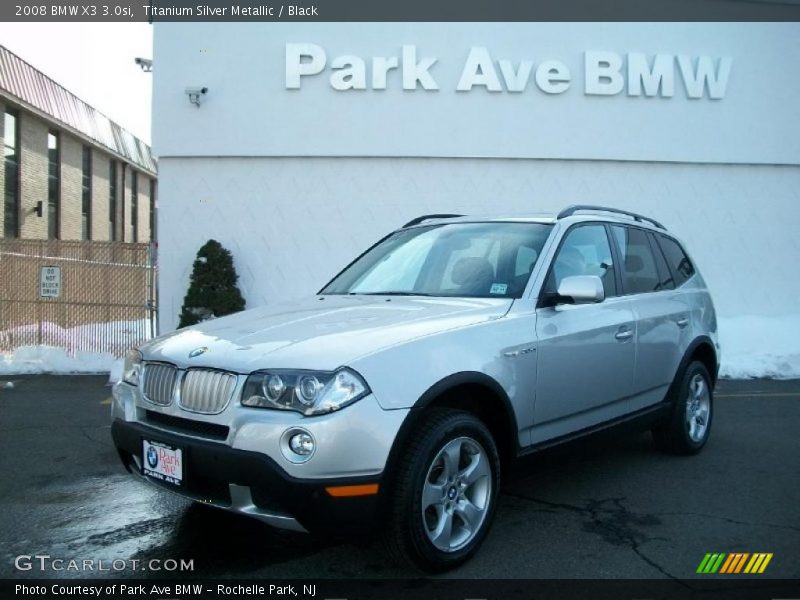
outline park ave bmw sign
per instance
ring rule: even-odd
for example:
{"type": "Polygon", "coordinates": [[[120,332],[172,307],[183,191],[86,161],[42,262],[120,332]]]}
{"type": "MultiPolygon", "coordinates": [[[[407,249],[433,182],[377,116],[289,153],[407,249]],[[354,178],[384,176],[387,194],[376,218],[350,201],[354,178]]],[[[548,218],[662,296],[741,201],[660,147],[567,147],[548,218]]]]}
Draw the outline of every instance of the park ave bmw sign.
{"type": "MultiPolygon", "coordinates": [[[[587,95],[614,95],[625,93],[629,96],[642,96],[671,98],[680,93],[691,99],[709,98],[716,100],[724,98],[733,60],[728,57],[696,56],[659,53],[654,55],[637,52],[621,53],[601,50],[587,50],[583,56],[583,92],[587,95]]],[[[330,86],[337,91],[362,90],[384,90],[391,86],[391,72],[398,71],[403,90],[439,91],[436,70],[438,58],[421,54],[415,45],[404,45],[399,56],[374,56],[367,58],[354,55],[341,55],[330,58],[321,46],[310,43],[287,43],[285,47],[285,88],[292,90],[302,88],[304,80],[326,76],[330,86]]],[[[573,71],[561,60],[549,59],[536,63],[527,59],[495,58],[486,47],[471,47],[461,69],[456,91],[469,92],[477,88],[497,93],[520,93],[535,87],[545,94],[563,94],[573,86],[573,71]]]]}

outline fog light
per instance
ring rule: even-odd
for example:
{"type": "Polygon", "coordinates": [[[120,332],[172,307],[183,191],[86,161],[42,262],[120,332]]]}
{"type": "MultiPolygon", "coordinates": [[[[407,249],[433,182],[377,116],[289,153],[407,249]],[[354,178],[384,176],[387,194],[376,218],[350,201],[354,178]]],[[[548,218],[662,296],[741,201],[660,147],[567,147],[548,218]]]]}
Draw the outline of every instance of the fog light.
{"type": "Polygon", "coordinates": [[[315,448],[314,438],[308,433],[302,431],[291,436],[289,443],[290,449],[296,454],[300,456],[306,457],[311,455],[315,448]]]}

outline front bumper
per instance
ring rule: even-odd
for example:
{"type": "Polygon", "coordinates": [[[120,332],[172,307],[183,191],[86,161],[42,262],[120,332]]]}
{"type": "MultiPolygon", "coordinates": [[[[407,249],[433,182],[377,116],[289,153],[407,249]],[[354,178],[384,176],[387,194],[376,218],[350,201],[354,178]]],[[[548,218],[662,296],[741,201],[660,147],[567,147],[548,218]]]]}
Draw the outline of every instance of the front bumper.
{"type": "Polygon", "coordinates": [[[129,471],[141,476],[142,439],[164,442],[182,449],[184,465],[182,487],[177,487],[146,478],[157,485],[196,501],[253,517],[280,528],[323,533],[367,533],[376,519],[381,496],[380,492],[382,475],[375,475],[330,479],[301,479],[290,476],[271,458],[261,453],[233,448],[222,443],[200,440],[117,418],[112,423],[112,436],[123,463],[129,471]],[[326,489],[331,487],[378,483],[378,494],[356,496],[334,497],[326,489]]]}

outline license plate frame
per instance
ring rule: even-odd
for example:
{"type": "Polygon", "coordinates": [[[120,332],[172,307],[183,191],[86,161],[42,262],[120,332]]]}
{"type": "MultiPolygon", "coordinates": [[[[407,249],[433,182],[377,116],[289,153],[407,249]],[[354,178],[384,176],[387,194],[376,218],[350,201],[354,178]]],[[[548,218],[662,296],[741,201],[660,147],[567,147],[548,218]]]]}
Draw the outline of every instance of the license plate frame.
{"type": "Polygon", "coordinates": [[[142,475],[157,482],[180,488],[184,484],[185,460],[185,453],[183,448],[170,444],[147,438],[142,438],[142,465],[141,469],[142,475]]]}

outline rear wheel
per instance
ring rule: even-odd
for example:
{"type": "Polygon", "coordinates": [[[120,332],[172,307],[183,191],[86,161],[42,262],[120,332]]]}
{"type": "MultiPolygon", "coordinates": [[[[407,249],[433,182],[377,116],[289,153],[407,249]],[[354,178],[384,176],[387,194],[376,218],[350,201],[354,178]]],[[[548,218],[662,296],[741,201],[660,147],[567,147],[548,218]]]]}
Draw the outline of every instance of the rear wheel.
{"type": "Polygon", "coordinates": [[[688,365],[680,381],[671,392],[672,407],[670,415],[664,423],[653,430],[654,440],[660,449],[677,454],[695,454],[701,450],[707,441],[713,420],[713,390],[710,376],[705,366],[700,361],[694,361],[688,365]]]}
{"type": "Polygon", "coordinates": [[[385,538],[387,547],[393,556],[429,571],[440,571],[455,567],[465,561],[476,551],[485,537],[494,514],[499,483],[500,467],[498,452],[491,434],[482,422],[469,413],[451,410],[433,409],[424,418],[424,423],[410,438],[397,472],[388,527],[385,538]]]}

